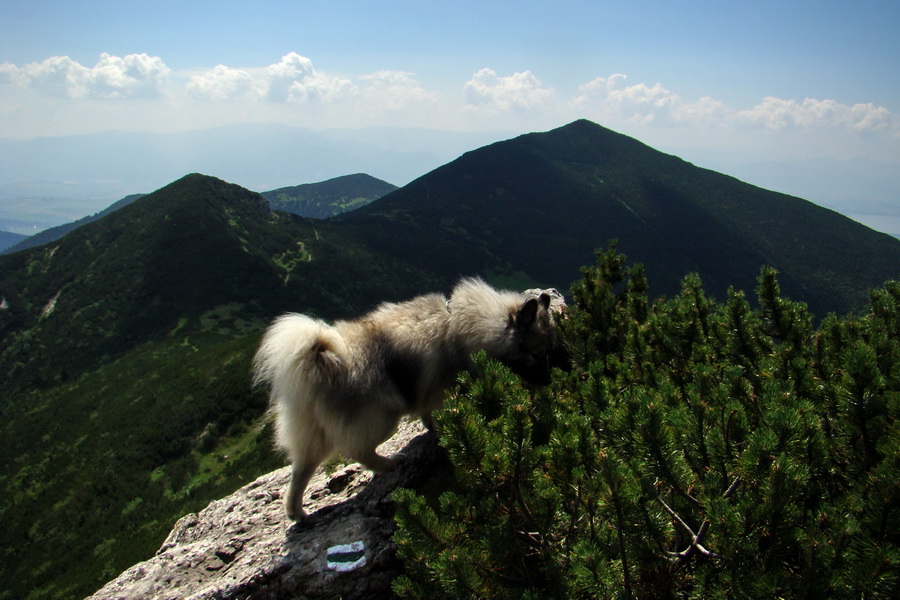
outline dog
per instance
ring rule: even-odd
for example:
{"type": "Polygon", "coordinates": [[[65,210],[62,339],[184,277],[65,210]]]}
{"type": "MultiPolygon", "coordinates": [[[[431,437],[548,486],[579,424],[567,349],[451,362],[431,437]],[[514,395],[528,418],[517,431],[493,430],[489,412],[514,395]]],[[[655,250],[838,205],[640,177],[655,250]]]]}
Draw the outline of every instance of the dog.
{"type": "Polygon", "coordinates": [[[550,378],[549,357],[556,341],[550,294],[542,293],[536,296],[497,290],[478,278],[466,278],[457,283],[449,299],[439,294],[424,295],[402,303],[385,303],[359,319],[331,324],[295,312],[280,316],[269,327],[254,358],[254,385],[269,384],[271,408],[276,417],[276,441],[292,463],[292,477],[285,499],[286,514],[295,521],[306,516],[302,500],[307,485],[317,468],[329,457],[338,452],[378,473],[392,469],[398,459],[379,455],[375,448],[393,433],[403,415],[418,416],[429,430],[434,430],[432,411],[441,408],[445,390],[453,384],[458,373],[468,367],[470,354],[481,351],[507,365],[528,383],[547,384],[550,378]]]}

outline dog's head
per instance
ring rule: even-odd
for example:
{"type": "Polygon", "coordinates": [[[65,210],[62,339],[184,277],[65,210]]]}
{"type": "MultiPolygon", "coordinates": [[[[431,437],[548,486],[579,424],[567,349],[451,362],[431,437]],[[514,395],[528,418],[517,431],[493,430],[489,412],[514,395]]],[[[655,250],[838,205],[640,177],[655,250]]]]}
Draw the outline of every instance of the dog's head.
{"type": "Polygon", "coordinates": [[[515,311],[510,314],[508,326],[510,334],[510,342],[506,353],[501,359],[511,370],[527,382],[537,385],[547,385],[550,381],[551,357],[556,345],[555,327],[551,309],[551,296],[545,292],[536,297],[530,298],[522,303],[515,311]]]}

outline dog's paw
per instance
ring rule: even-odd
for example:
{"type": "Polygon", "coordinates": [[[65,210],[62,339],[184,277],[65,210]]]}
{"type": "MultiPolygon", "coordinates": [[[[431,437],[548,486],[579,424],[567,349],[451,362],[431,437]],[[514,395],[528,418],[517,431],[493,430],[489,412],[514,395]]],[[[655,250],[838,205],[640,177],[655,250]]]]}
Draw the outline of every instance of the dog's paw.
{"type": "Polygon", "coordinates": [[[289,502],[285,502],[285,508],[286,514],[289,519],[295,521],[300,521],[308,516],[307,512],[303,508],[301,503],[297,503],[296,506],[289,502]]]}

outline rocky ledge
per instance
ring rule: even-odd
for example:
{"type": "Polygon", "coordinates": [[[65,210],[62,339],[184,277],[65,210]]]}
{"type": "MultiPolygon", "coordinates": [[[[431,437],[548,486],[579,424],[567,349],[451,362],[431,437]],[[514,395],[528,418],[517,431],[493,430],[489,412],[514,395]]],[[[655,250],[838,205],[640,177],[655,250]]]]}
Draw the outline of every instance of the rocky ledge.
{"type": "Polygon", "coordinates": [[[275,599],[322,596],[349,599],[392,598],[390,584],[401,568],[391,537],[394,531],[392,492],[398,487],[417,487],[443,467],[435,436],[426,432],[419,422],[403,421],[397,434],[379,448],[383,454],[403,453],[405,457],[393,472],[377,476],[355,463],[330,473],[319,471],[307,490],[309,517],[296,524],[286,518],[281,498],[291,476],[289,466],[263,476],[223,499],[214,501],[201,511],[181,518],[154,557],[130,568],[93,595],[90,600],[184,599],[199,600],[275,599]]]}

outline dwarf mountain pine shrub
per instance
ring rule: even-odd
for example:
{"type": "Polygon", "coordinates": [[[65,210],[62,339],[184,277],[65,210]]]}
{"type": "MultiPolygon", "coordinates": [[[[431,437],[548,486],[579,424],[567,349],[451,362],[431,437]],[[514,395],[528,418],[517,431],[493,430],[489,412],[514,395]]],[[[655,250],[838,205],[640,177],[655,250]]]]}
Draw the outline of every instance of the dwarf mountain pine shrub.
{"type": "Polygon", "coordinates": [[[574,365],[570,372],[556,371],[550,388],[528,390],[505,367],[480,355],[474,374],[463,374],[439,418],[441,443],[454,463],[454,480],[440,494],[398,490],[396,543],[407,572],[393,583],[396,593],[411,598],[893,598],[900,588],[900,333],[900,283],[894,281],[871,293],[871,308],[860,316],[826,318],[817,329],[804,305],[782,298],[774,269],[762,269],[757,290],[758,308],[752,308],[742,292],[731,290],[721,304],[705,296],[698,276],[686,276],[679,296],[648,303],[646,278],[640,266],[628,267],[612,245],[572,288],[572,303],[559,324],[574,365]]]}

